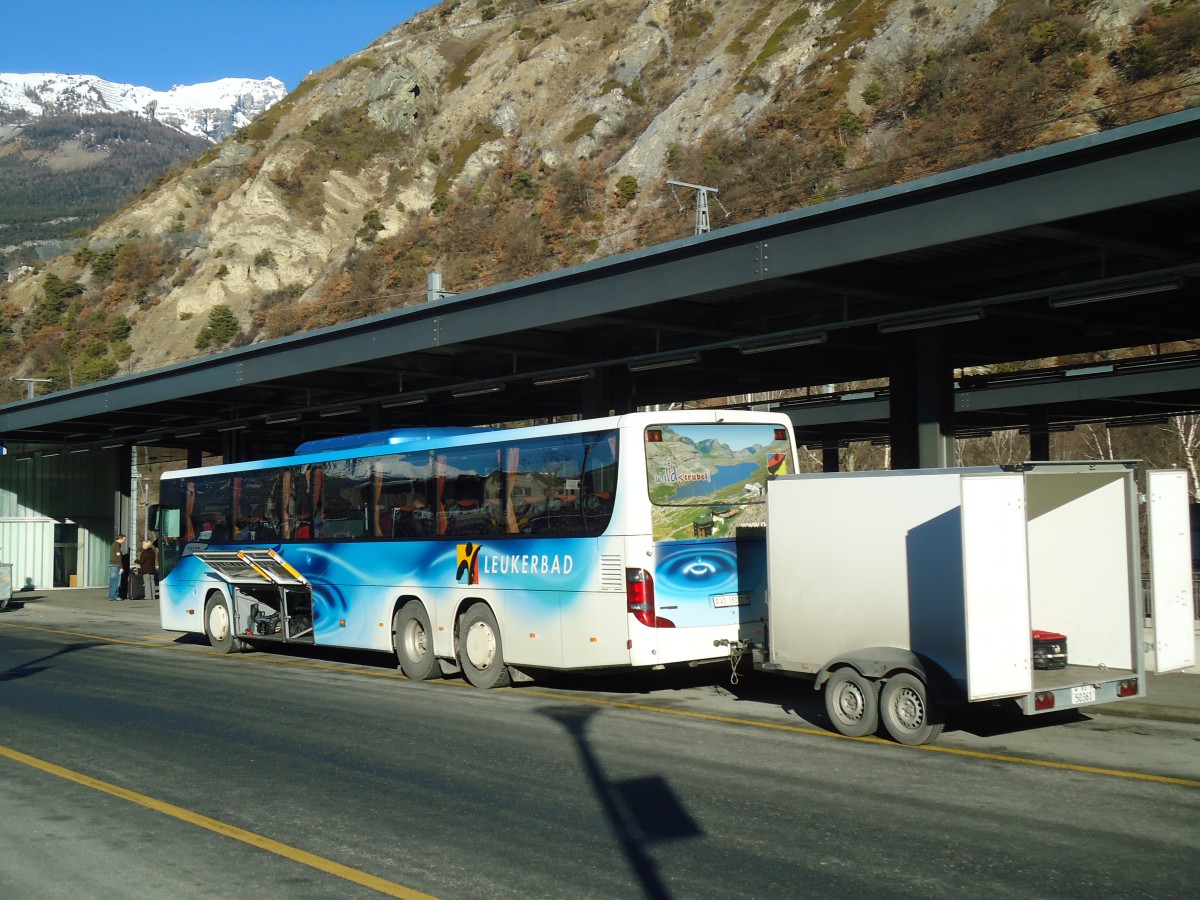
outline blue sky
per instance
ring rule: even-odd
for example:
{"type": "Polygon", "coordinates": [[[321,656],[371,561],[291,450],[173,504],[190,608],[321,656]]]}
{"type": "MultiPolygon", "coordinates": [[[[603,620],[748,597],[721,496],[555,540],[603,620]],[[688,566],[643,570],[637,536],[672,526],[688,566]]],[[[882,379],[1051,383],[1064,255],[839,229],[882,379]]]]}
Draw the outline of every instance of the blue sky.
{"type": "Polygon", "coordinates": [[[229,77],[263,78],[274,75],[292,90],[309,70],[317,71],[362,48],[415,13],[435,5],[435,0],[208,0],[121,0],[111,3],[59,0],[25,5],[9,0],[0,47],[0,72],[54,72],[95,75],[113,82],[134,84],[166,91],[174,84],[194,84],[229,77]]]}

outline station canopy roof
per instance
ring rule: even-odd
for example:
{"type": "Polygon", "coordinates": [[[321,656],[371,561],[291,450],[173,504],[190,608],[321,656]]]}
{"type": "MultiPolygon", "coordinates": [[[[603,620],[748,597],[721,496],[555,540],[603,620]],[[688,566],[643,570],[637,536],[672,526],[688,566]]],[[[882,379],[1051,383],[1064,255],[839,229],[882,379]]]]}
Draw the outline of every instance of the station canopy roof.
{"type": "Polygon", "coordinates": [[[506,423],[728,396],[732,404],[770,392],[805,387],[811,396],[792,411],[802,435],[880,433],[879,411],[824,392],[830,386],[883,378],[930,333],[942,336],[949,367],[969,373],[958,382],[954,427],[964,433],[1022,425],[1035,416],[1053,425],[1094,418],[1147,418],[1200,409],[1200,362],[1190,353],[1164,356],[1150,349],[1136,362],[1022,374],[970,375],[979,368],[1128,347],[1159,347],[1200,337],[1200,108],[531,278],[12,404],[0,409],[0,437],[9,447],[54,444],[93,448],[152,442],[219,452],[233,432],[265,445],[293,446],[300,440],[400,426],[506,423]]]}

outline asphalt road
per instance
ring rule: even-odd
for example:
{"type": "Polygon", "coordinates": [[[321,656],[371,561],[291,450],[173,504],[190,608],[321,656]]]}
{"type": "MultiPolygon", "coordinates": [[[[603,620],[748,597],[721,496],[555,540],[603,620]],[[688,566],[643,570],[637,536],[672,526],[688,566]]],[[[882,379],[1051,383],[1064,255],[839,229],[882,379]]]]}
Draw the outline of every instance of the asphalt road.
{"type": "Polygon", "coordinates": [[[1081,716],[1048,723],[989,719],[960,721],[933,750],[831,736],[820,727],[819,702],[789,684],[753,679],[735,686],[705,673],[663,673],[650,690],[645,679],[565,679],[485,693],[454,683],[411,683],[368,655],[253,653],[221,657],[202,645],[120,623],[15,620],[0,621],[0,897],[343,897],[366,896],[650,898],[820,896],[1165,897],[1193,895],[1200,830],[1200,726],[1081,716]]]}

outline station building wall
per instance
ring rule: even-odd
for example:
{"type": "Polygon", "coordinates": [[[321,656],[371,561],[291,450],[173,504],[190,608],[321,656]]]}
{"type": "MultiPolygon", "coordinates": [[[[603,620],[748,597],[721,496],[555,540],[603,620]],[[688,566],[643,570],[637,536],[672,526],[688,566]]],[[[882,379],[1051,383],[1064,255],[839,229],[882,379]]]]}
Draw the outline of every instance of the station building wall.
{"type": "Polygon", "coordinates": [[[120,483],[129,479],[129,472],[119,472],[119,455],[114,452],[75,453],[49,451],[0,456],[0,563],[12,565],[13,590],[65,587],[97,587],[107,585],[108,550],[118,530],[120,483]]]}

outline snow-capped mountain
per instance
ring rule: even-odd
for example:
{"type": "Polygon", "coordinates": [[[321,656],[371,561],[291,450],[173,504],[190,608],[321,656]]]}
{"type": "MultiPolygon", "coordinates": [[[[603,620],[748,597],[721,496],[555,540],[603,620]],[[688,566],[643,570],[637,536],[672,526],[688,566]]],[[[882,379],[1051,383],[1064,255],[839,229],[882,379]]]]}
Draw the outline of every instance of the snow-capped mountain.
{"type": "Polygon", "coordinates": [[[288,91],[278,79],[226,78],[203,84],[174,86],[167,92],[134,85],[114,83],[95,76],[48,73],[14,74],[0,72],[0,124],[20,125],[34,117],[51,114],[82,114],[123,112],[148,117],[185,133],[206,138],[215,143],[230,135],[284,97],[288,91]]]}

